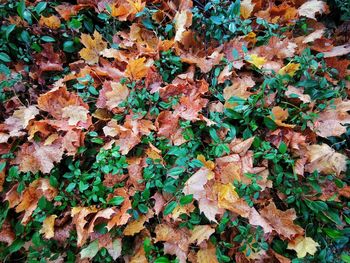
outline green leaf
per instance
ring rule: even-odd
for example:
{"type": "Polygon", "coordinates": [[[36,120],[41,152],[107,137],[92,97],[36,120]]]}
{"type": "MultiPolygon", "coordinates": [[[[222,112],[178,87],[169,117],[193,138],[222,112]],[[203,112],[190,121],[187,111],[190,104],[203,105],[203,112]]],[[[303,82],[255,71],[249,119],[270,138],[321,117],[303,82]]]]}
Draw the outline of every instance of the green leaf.
{"type": "Polygon", "coordinates": [[[66,52],[70,53],[74,53],[75,51],[74,42],[70,40],[66,41],[63,44],[63,50],[66,52]]]}
{"type": "Polygon", "coordinates": [[[170,262],[168,258],[164,257],[159,257],[153,262],[156,263],[169,263],[170,262]]]}
{"type": "Polygon", "coordinates": [[[86,248],[82,249],[80,253],[81,259],[86,258],[92,259],[98,252],[99,250],[98,239],[95,240],[89,244],[86,248]]]}
{"type": "Polygon", "coordinates": [[[16,239],[11,245],[8,249],[9,251],[9,253],[13,253],[17,251],[22,248],[23,244],[24,246],[24,241],[20,239],[16,239]]]}
{"type": "Polygon", "coordinates": [[[264,120],[263,121],[266,127],[270,130],[275,130],[277,127],[276,123],[270,118],[268,117],[264,117],[264,120]]]}
{"type": "Polygon", "coordinates": [[[108,201],[108,204],[113,205],[117,205],[115,206],[122,204],[124,202],[125,198],[121,196],[116,196],[114,197],[108,201]]]}
{"type": "Polygon", "coordinates": [[[341,255],[341,259],[346,263],[350,263],[350,255],[343,253],[341,255]]]}
{"type": "Polygon", "coordinates": [[[284,142],[281,142],[279,146],[279,152],[283,154],[287,152],[288,147],[287,146],[284,142]]]}
{"type": "Polygon", "coordinates": [[[217,16],[211,16],[210,19],[213,23],[217,25],[221,25],[222,21],[221,17],[217,16]]]}
{"type": "Polygon", "coordinates": [[[14,24],[10,24],[12,25],[8,25],[6,29],[6,32],[5,35],[7,41],[9,38],[10,33],[15,29],[16,25],[14,24]]]}
{"type": "Polygon", "coordinates": [[[17,12],[19,16],[23,19],[24,19],[24,12],[26,8],[25,3],[25,1],[23,0],[19,2],[17,6],[17,12]]]}
{"type": "Polygon", "coordinates": [[[49,36],[42,36],[41,39],[42,41],[47,42],[54,42],[57,41],[53,38],[49,36]]]}
{"type": "Polygon", "coordinates": [[[191,195],[182,196],[180,199],[180,203],[181,205],[185,205],[191,203],[193,199],[193,194],[189,194],[191,195]]]}
{"type": "Polygon", "coordinates": [[[168,175],[171,176],[177,176],[181,174],[185,171],[185,168],[181,167],[173,167],[175,168],[171,168],[168,172],[168,175]]]}
{"type": "Polygon", "coordinates": [[[42,14],[40,13],[44,11],[47,5],[47,2],[40,2],[35,6],[34,10],[38,15],[42,14]]]}
{"type": "Polygon", "coordinates": [[[173,201],[169,203],[165,208],[163,213],[165,216],[170,214],[175,209],[177,205],[177,202],[175,201],[173,201]]]}
{"type": "Polygon", "coordinates": [[[11,62],[11,58],[5,53],[4,52],[0,52],[0,60],[4,62],[11,62]]]}

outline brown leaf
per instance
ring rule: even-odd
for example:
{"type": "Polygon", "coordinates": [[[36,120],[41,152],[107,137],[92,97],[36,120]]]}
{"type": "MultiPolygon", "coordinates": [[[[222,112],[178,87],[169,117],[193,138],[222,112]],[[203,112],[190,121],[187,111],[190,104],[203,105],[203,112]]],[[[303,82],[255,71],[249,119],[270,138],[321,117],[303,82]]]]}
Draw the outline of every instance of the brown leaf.
{"type": "Polygon", "coordinates": [[[340,99],[335,99],[334,104],[329,105],[326,109],[318,114],[318,118],[313,123],[308,123],[308,126],[314,130],[315,130],[316,134],[322,137],[339,136],[346,132],[346,126],[343,126],[350,123],[350,115],[346,112],[350,110],[350,100],[343,101],[340,99]]]}
{"type": "Polygon", "coordinates": [[[106,108],[109,110],[111,110],[119,106],[120,103],[127,99],[127,98],[129,94],[129,90],[126,86],[116,82],[110,81],[105,81],[103,84],[103,88],[100,90],[98,99],[96,105],[99,108],[106,108]]]}
{"type": "Polygon", "coordinates": [[[293,222],[297,217],[294,209],[289,209],[285,211],[282,211],[276,208],[275,204],[272,201],[269,205],[260,210],[260,214],[273,228],[281,237],[283,239],[291,239],[298,235],[304,235],[304,229],[297,225],[293,222]]]}
{"type": "Polygon", "coordinates": [[[54,163],[60,162],[62,158],[63,154],[63,149],[60,143],[57,142],[50,145],[44,145],[41,143],[26,143],[21,146],[21,150],[18,153],[14,163],[19,165],[19,170],[22,172],[30,172],[35,173],[40,171],[43,173],[49,173],[54,167],[54,163]]]}
{"type": "Polygon", "coordinates": [[[134,80],[139,80],[145,77],[147,73],[148,69],[148,68],[145,63],[146,59],[145,57],[142,57],[138,59],[134,59],[129,61],[125,72],[126,76],[127,76],[134,80]]]}
{"type": "Polygon", "coordinates": [[[305,167],[305,171],[311,173],[316,170],[320,172],[325,174],[334,173],[338,176],[341,172],[345,172],[346,170],[347,157],[345,155],[338,153],[328,145],[323,143],[324,144],[318,145],[316,144],[308,146],[307,149],[308,162],[305,167]]]}

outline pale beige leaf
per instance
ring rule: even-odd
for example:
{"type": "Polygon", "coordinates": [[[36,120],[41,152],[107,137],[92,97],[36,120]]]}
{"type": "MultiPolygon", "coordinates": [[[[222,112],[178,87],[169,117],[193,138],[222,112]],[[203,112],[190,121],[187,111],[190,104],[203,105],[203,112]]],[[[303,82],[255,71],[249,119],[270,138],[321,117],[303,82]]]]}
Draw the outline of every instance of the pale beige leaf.
{"type": "Polygon", "coordinates": [[[189,242],[192,243],[196,242],[196,244],[199,244],[205,240],[209,239],[209,237],[216,231],[209,225],[196,225],[192,231],[191,232],[191,236],[189,242]]]}
{"type": "Polygon", "coordinates": [[[319,248],[319,244],[309,237],[300,236],[294,240],[288,243],[288,247],[286,248],[294,250],[297,252],[297,257],[299,258],[303,258],[308,254],[312,255],[312,256],[316,253],[317,249],[318,246],[319,248]]]}
{"type": "Polygon", "coordinates": [[[42,229],[41,227],[40,233],[44,234],[44,237],[47,239],[49,239],[53,237],[54,235],[54,227],[55,219],[58,217],[55,215],[51,215],[47,217],[46,217],[44,221],[43,222],[42,229]]]}
{"type": "Polygon", "coordinates": [[[299,7],[298,12],[300,16],[303,16],[316,20],[315,16],[317,12],[318,13],[321,14],[326,12],[328,8],[327,4],[325,2],[317,0],[311,0],[304,3],[304,4],[299,7]]]}

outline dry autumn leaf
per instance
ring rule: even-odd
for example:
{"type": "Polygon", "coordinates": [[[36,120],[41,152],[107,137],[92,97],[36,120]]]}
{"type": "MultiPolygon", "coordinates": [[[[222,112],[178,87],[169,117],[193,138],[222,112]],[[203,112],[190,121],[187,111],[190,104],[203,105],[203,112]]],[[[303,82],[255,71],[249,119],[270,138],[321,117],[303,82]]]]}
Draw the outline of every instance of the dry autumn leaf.
{"type": "Polygon", "coordinates": [[[308,254],[312,255],[312,256],[316,253],[317,249],[318,246],[319,248],[319,244],[309,237],[305,237],[301,236],[302,237],[298,237],[294,240],[288,243],[288,247],[286,248],[294,250],[297,252],[297,257],[299,258],[303,258],[308,254]]]}
{"type": "Polygon", "coordinates": [[[102,39],[102,35],[97,31],[95,30],[93,34],[93,37],[87,34],[82,34],[81,37],[81,42],[85,47],[79,53],[80,55],[88,64],[92,65],[98,63],[100,54],[100,52],[107,48],[107,43],[102,39]]]}
{"type": "Polygon", "coordinates": [[[148,68],[145,63],[146,59],[147,58],[142,57],[141,58],[130,60],[127,66],[125,74],[130,78],[134,80],[139,80],[145,77],[147,73],[148,68]]]}

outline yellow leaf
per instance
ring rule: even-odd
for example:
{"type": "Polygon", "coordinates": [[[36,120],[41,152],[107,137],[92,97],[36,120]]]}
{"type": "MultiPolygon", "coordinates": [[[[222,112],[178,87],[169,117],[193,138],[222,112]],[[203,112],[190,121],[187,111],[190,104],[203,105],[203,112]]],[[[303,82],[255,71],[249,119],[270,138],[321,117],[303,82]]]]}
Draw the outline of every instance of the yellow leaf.
{"type": "Polygon", "coordinates": [[[249,59],[247,61],[256,67],[260,69],[267,61],[266,60],[264,57],[259,57],[259,56],[255,54],[251,54],[250,56],[249,54],[249,59]]]}
{"type": "Polygon", "coordinates": [[[288,243],[288,247],[286,248],[294,250],[297,252],[297,257],[300,258],[304,258],[307,254],[308,252],[310,255],[314,255],[317,250],[317,247],[319,247],[319,244],[309,237],[305,237],[301,236],[292,241],[288,243]]]}
{"type": "Polygon", "coordinates": [[[129,61],[128,66],[127,64],[126,72],[125,72],[127,76],[134,80],[138,80],[141,79],[146,76],[148,67],[145,64],[146,58],[142,57],[141,58],[129,61]]]}
{"type": "Polygon", "coordinates": [[[216,230],[210,227],[212,226],[208,225],[196,225],[192,231],[191,232],[191,236],[189,242],[192,243],[196,241],[197,244],[199,244],[203,242],[205,240],[209,239],[209,238],[215,231],[216,230]]]}
{"type": "Polygon", "coordinates": [[[231,184],[217,184],[216,187],[218,195],[218,206],[221,208],[230,209],[235,202],[240,198],[235,190],[235,187],[231,184]]]}
{"type": "Polygon", "coordinates": [[[215,164],[214,162],[209,160],[210,161],[206,161],[205,156],[201,154],[197,156],[197,159],[203,163],[205,167],[209,169],[209,170],[213,170],[215,168],[215,164]]]}
{"type": "Polygon", "coordinates": [[[99,32],[95,31],[93,35],[93,39],[90,35],[86,34],[82,34],[81,37],[81,43],[86,47],[79,51],[79,53],[82,58],[89,64],[94,64],[98,63],[99,59],[99,56],[100,52],[107,48],[107,44],[104,40],[103,42],[102,36],[99,32]]]}
{"type": "Polygon", "coordinates": [[[202,263],[216,263],[220,262],[217,259],[216,252],[216,248],[211,245],[212,246],[208,246],[208,248],[201,248],[197,253],[197,261],[195,262],[202,263]]]}
{"type": "Polygon", "coordinates": [[[124,235],[128,236],[132,236],[140,232],[143,228],[144,230],[144,224],[148,218],[146,217],[148,216],[143,215],[137,220],[133,221],[128,224],[124,230],[124,235]]]}
{"type": "Polygon", "coordinates": [[[40,233],[44,234],[44,237],[47,239],[49,239],[53,237],[54,235],[54,228],[55,218],[57,218],[57,216],[55,215],[51,215],[47,217],[46,217],[44,221],[43,222],[42,229],[41,227],[40,233]]]}
{"type": "Polygon", "coordinates": [[[245,19],[249,18],[250,17],[255,5],[256,4],[253,4],[251,0],[243,0],[241,3],[240,10],[241,16],[245,19]]]}
{"type": "Polygon", "coordinates": [[[299,70],[300,66],[300,64],[298,63],[288,63],[287,65],[282,68],[278,71],[278,74],[283,75],[288,75],[292,77],[294,76],[296,71],[299,70]]]}
{"type": "Polygon", "coordinates": [[[47,17],[41,16],[39,21],[39,25],[48,27],[52,29],[58,29],[60,27],[61,23],[59,17],[52,15],[53,16],[47,17]]]}

